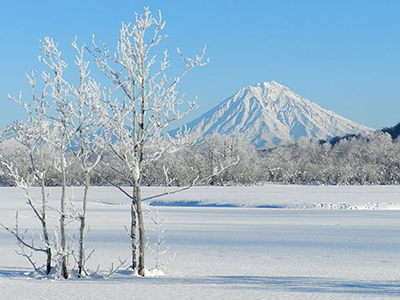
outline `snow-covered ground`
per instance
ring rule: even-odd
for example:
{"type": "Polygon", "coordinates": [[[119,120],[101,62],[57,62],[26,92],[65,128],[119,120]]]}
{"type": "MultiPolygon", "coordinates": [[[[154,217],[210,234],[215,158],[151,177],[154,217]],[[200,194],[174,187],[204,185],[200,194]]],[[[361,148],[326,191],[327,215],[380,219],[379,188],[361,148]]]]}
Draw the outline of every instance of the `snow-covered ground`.
{"type": "MultiPolygon", "coordinates": [[[[162,198],[158,201],[153,201],[154,204],[159,205],[177,206],[181,205],[186,206],[190,205],[195,206],[222,206],[245,207],[270,208],[289,208],[314,209],[400,209],[400,187],[396,186],[312,186],[290,185],[265,185],[267,186],[249,187],[195,187],[182,193],[172,194],[162,198]]],[[[160,193],[164,189],[154,188],[149,188],[145,190],[145,196],[160,193]]]]}
{"type": "MultiPolygon", "coordinates": [[[[121,272],[108,279],[95,278],[61,280],[31,277],[29,264],[15,253],[16,246],[14,238],[4,230],[0,230],[0,299],[225,299],[400,299],[400,210],[400,187],[394,186],[376,187],[348,187],[288,186],[270,185],[262,187],[216,187],[196,188],[160,199],[155,199],[147,216],[149,228],[153,227],[149,219],[154,215],[154,205],[158,204],[161,217],[166,219],[164,223],[166,242],[170,249],[164,260],[176,253],[174,260],[164,268],[166,277],[140,278],[121,272]]],[[[89,249],[96,249],[87,266],[94,271],[100,263],[100,270],[106,271],[111,264],[129,258],[129,244],[124,228],[129,222],[129,202],[121,193],[110,187],[92,189],[90,197],[88,221],[90,229],[87,245],[89,249]]],[[[23,193],[18,189],[0,188],[0,222],[11,227],[14,223],[15,210],[19,211],[20,227],[36,231],[39,225],[24,203],[23,193]]],[[[69,190],[73,203],[79,205],[80,189],[76,188],[69,190]]],[[[51,205],[57,206],[56,199],[60,189],[51,189],[51,205]]],[[[154,254],[149,250],[147,258],[147,267],[154,267],[154,254]]],[[[164,189],[144,188],[147,197],[164,189]]],[[[156,233],[148,229],[149,245],[155,242],[156,233]]],[[[73,223],[69,225],[69,234],[76,232],[77,225],[73,223]]],[[[57,217],[52,217],[50,223],[57,224],[57,217]]]]}

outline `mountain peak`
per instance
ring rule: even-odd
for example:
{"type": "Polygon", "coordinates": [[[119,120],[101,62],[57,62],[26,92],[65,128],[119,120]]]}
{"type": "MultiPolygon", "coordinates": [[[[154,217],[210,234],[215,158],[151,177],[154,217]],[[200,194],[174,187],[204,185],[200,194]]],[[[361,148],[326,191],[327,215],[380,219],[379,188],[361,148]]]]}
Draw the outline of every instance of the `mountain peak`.
{"type": "Polygon", "coordinates": [[[321,139],[348,134],[368,133],[373,129],[355,123],[338,115],[331,111],[322,108],[316,104],[292,92],[289,88],[274,81],[269,82],[263,82],[243,88],[235,94],[214,108],[188,124],[187,127],[198,140],[202,140],[205,136],[215,133],[232,135],[233,134],[240,134],[250,139],[257,148],[265,148],[292,143],[303,137],[310,139],[321,139]]]}
{"type": "Polygon", "coordinates": [[[264,88],[272,90],[278,89],[282,89],[287,88],[286,86],[282,85],[277,82],[273,80],[269,82],[260,82],[254,85],[249,85],[244,89],[259,88],[264,88]]]}
{"type": "Polygon", "coordinates": [[[261,84],[259,83],[260,85],[264,85],[266,87],[275,87],[282,88],[286,87],[273,80],[269,82],[262,82],[261,84]]]}

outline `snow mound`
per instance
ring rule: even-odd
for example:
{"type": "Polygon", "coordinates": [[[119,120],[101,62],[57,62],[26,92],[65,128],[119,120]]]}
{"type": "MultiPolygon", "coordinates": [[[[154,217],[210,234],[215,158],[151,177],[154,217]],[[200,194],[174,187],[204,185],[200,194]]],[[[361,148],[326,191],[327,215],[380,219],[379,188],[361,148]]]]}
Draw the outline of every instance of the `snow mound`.
{"type": "Polygon", "coordinates": [[[161,277],[165,276],[165,274],[162,270],[155,268],[151,269],[147,269],[146,267],[145,272],[145,277],[161,277]]]}

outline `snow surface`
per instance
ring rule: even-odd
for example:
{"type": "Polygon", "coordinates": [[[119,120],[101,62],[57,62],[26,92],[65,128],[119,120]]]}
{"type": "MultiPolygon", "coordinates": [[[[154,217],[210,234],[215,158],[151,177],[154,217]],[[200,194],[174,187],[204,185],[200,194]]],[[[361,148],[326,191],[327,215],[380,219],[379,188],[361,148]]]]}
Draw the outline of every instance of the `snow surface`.
{"type": "MultiPolygon", "coordinates": [[[[347,187],[317,186],[291,186],[269,185],[261,187],[212,187],[196,188],[177,194],[170,195],[161,203],[159,198],[152,203],[167,205],[159,207],[160,216],[166,219],[164,223],[166,244],[171,248],[166,256],[176,253],[174,260],[163,269],[165,277],[138,278],[122,270],[108,279],[97,277],[83,279],[57,280],[32,276],[28,263],[14,252],[16,247],[14,238],[4,230],[0,231],[0,299],[243,299],[400,299],[400,262],[399,257],[400,237],[400,186],[347,187]],[[270,209],[254,207],[281,207],[270,209]]],[[[106,271],[110,264],[129,257],[129,244],[124,228],[129,222],[129,201],[115,189],[108,187],[91,189],[88,220],[90,231],[87,247],[96,250],[86,266],[93,270],[100,264],[100,270],[106,271]]],[[[15,210],[19,211],[21,228],[28,228],[33,232],[39,230],[38,223],[24,203],[23,192],[14,188],[0,188],[0,223],[13,226],[15,210]]],[[[81,189],[75,188],[70,190],[71,202],[78,205],[81,189]]],[[[50,204],[56,206],[59,188],[51,189],[50,204]]],[[[148,251],[147,266],[150,270],[154,267],[154,253],[148,251]]],[[[143,188],[147,196],[161,192],[162,188],[143,188]]],[[[150,246],[156,240],[156,233],[148,229],[150,246]]],[[[76,232],[78,224],[69,224],[69,234],[76,232]]],[[[55,215],[49,220],[52,225],[59,221],[55,215]]],[[[146,217],[149,229],[151,225],[149,213],[146,217]]]]}
{"type": "Polygon", "coordinates": [[[198,118],[186,125],[197,139],[201,140],[206,136],[214,133],[225,134],[246,134],[258,148],[263,148],[292,143],[302,137],[310,139],[326,139],[330,137],[372,132],[371,128],[355,123],[319,106],[312,102],[296,94],[287,87],[273,81],[245,87],[232,96],[198,118]]]}

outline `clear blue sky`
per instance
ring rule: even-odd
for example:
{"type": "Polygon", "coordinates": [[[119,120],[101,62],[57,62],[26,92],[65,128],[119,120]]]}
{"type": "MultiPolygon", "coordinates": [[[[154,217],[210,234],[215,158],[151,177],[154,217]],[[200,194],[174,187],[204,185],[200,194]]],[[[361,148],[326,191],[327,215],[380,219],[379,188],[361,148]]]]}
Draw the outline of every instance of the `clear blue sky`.
{"type": "MultiPolygon", "coordinates": [[[[165,32],[170,36],[160,47],[174,50],[177,45],[185,54],[192,55],[200,51],[204,44],[208,47],[207,55],[211,61],[209,66],[191,72],[178,89],[185,92],[188,100],[197,95],[201,106],[188,120],[198,116],[233,94],[242,87],[260,82],[274,80],[288,87],[302,96],[353,121],[375,128],[395,125],[400,119],[400,1],[359,1],[345,0],[341,1],[255,0],[239,1],[231,0],[173,1],[73,0],[64,1],[50,0],[5,1],[1,4],[0,31],[0,128],[21,116],[22,110],[7,100],[7,94],[17,94],[21,89],[26,97],[30,90],[23,74],[42,68],[37,61],[39,42],[44,36],[51,36],[60,43],[60,47],[72,65],[70,39],[77,34],[79,41],[89,43],[92,34],[114,46],[121,22],[133,20],[134,12],[142,12],[145,5],[155,12],[160,9],[167,24],[165,32]]],[[[173,66],[171,75],[181,67],[178,60],[172,57],[173,66]]]]}

